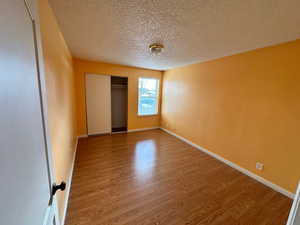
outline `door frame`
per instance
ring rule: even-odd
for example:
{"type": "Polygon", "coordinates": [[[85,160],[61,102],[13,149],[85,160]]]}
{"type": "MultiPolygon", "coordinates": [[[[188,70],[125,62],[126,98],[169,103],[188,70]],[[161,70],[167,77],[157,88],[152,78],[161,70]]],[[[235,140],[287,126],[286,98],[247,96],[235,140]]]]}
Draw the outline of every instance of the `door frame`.
{"type": "Polygon", "coordinates": [[[296,194],[294,198],[293,204],[291,208],[288,220],[287,225],[293,225],[295,221],[296,215],[298,210],[300,210],[300,181],[299,183],[296,194]]]}
{"type": "Polygon", "coordinates": [[[44,217],[44,221],[43,225],[47,225],[50,215],[54,214],[55,225],[61,225],[59,217],[59,213],[57,204],[57,200],[55,196],[52,196],[52,186],[55,182],[55,171],[53,163],[52,149],[51,142],[51,137],[49,131],[47,105],[46,85],[44,65],[43,55],[42,42],[38,9],[38,0],[23,0],[26,8],[31,18],[33,29],[34,41],[36,56],[36,61],[38,81],[39,93],[42,119],[44,134],[45,152],[47,164],[49,185],[49,191],[50,189],[49,198],[49,204],[52,197],[52,204],[48,207],[44,217]]]}

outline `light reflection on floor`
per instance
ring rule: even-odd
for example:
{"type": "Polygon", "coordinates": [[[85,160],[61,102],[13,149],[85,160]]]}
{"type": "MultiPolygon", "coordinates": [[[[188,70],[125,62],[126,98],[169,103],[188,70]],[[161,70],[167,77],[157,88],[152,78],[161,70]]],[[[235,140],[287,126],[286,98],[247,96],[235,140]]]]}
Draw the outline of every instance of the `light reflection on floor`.
{"type": "Polygon", "coordinates": [[[144,141],[138,142],[135,147],[134,165],[135,173],[140,181],[144,181],[152,177],[154,171],[156,160],[156,145],[154,141],[152,140],[146,140],[144,141]]]}

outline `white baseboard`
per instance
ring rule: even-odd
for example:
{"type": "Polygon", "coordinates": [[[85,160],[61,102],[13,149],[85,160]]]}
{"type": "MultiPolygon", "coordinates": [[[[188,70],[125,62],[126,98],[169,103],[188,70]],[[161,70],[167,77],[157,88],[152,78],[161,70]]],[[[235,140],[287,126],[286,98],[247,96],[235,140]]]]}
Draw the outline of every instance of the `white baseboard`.
{"type": "MultiPolygon", "coordinates": [[[[64,225],[65,223],[66,215],[67,213],[68,203],[71,187],[73,174],[75,163],[77,148],[78,144],[78,140],[81,138],[83,138],[82,136],[78,136],[76,139],[74,155],[73,156],[71,170],[67,183],[66,192],[65,200],[64,211],[61,223],[61,225],[64,225]]],[[[87,135],[86,136],[87,138],[87,135]]]]}
{"type": "MultiPolygon", "coordinates": [[[[133,129],[131,129],[127,131],[118,132],[114,132],[111,134],[124,133],[128,132],[126,133],[137,132],[151,130],[156,129],[160,129],[160,127],[151,127],[147,128],[133,129]]],[[[88,135],[86,134],[84,135],[80,135],[79,134],[78,139],[84,138],[87,138],[89,135],[88,135]]],[[[91,136],[95,135],[95,136],[97,135],[108,134],[110,133],[92,133],[94,134],[90,134],[90,135],[91,136]]]]}
{"type": "MultiPolygon", "coordinates": [[[[254,179],[261,183],[286,196],[292,199],[294,198],[295,194],[290,192],[287,190],[261,177],[253,173],[246,169],[241,167],[234,163],[198,145],[190,141],[185,138],[178,135],[164,128],[158,127],[153,127],[149,128],[145,128],[128,130],[129,134],[131,132],[148,131],[146,130],[160,129],[174,136],[201,151],[207,154],[224,163],[233,168],[254,179]]],[[[81,138],[85,138],[89,136],[87,135],[81,135],[77,137],[75,146],[75,150],[73,158],[72,166],[70,175],[67,184],[66,192],[65,205],[64,213],[62,219],[61,225],[64,225],[65,223],[66,216],[67,212],[68,202],[71,186],[76,156],[78,141],[81,138]]]]}
{"type": "Polygon", "coordinates": [[[79,134],[78,139],[84,138],[87,138],[89,136],[86,134],[84,135],[80,135],[79,134]]]}
{"type": "Polygon", "coordinates": [[[212,152],[188,140],[187,139],[176,134],[164,128],[159,128],[161,129],[169,134],[174,136],[201,151],[207,154],[224,163],[233,168],[250,177],[265,185],[282,194],[292,199],[293,199],[295,195],[287,190],[263,178],[255,174],[244,168],[243,168],[236,164],[224,158],[219,155],[212,152]]]}
{"type": "Polygon", "coordinates": [[[126,131],[120,131],[116,132],[113,132],[111,133],[112,135],[117,134],[123,134],[128,132],[126,131]]]}
{"type": "Polygon", "coordinates": [[[134,132],[145,131],[149,130],[158,129],[161,127],[151,127],[149,128],[145,128],[135,129],[131,129],[127,131],[129,133],[134,132]]]}

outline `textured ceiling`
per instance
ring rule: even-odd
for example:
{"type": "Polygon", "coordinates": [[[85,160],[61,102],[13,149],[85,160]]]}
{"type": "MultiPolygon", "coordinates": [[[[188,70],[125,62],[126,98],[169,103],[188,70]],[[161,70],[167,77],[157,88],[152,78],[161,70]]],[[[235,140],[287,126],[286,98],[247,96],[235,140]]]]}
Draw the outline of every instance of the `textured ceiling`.
{"type": "Polygon", "coordinates": [[[205,61],[245,51],[293,40],[300,38],[300,0],[49,0],[58,19],[63,34],[72,53],[76,57],[83,59],[121,64],[146,68],[163,70],[197,62],[205,61]],[[162,43],[165,47],[165,52],[157,56],[149,54],[148,45],[154,42],[162,43]]]}

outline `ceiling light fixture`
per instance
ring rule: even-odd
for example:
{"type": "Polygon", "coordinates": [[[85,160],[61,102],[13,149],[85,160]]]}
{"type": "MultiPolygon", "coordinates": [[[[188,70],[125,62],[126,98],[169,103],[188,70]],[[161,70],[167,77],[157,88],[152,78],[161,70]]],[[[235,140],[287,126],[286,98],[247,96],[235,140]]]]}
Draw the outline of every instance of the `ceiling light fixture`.
{"type": "Polygon", "coordinates": [[[156,55],[161,53],[163,51],[164,47],[162,44],[154,43],[150,45],[149,44],[149,49],[151,53],[156,55]]]}

